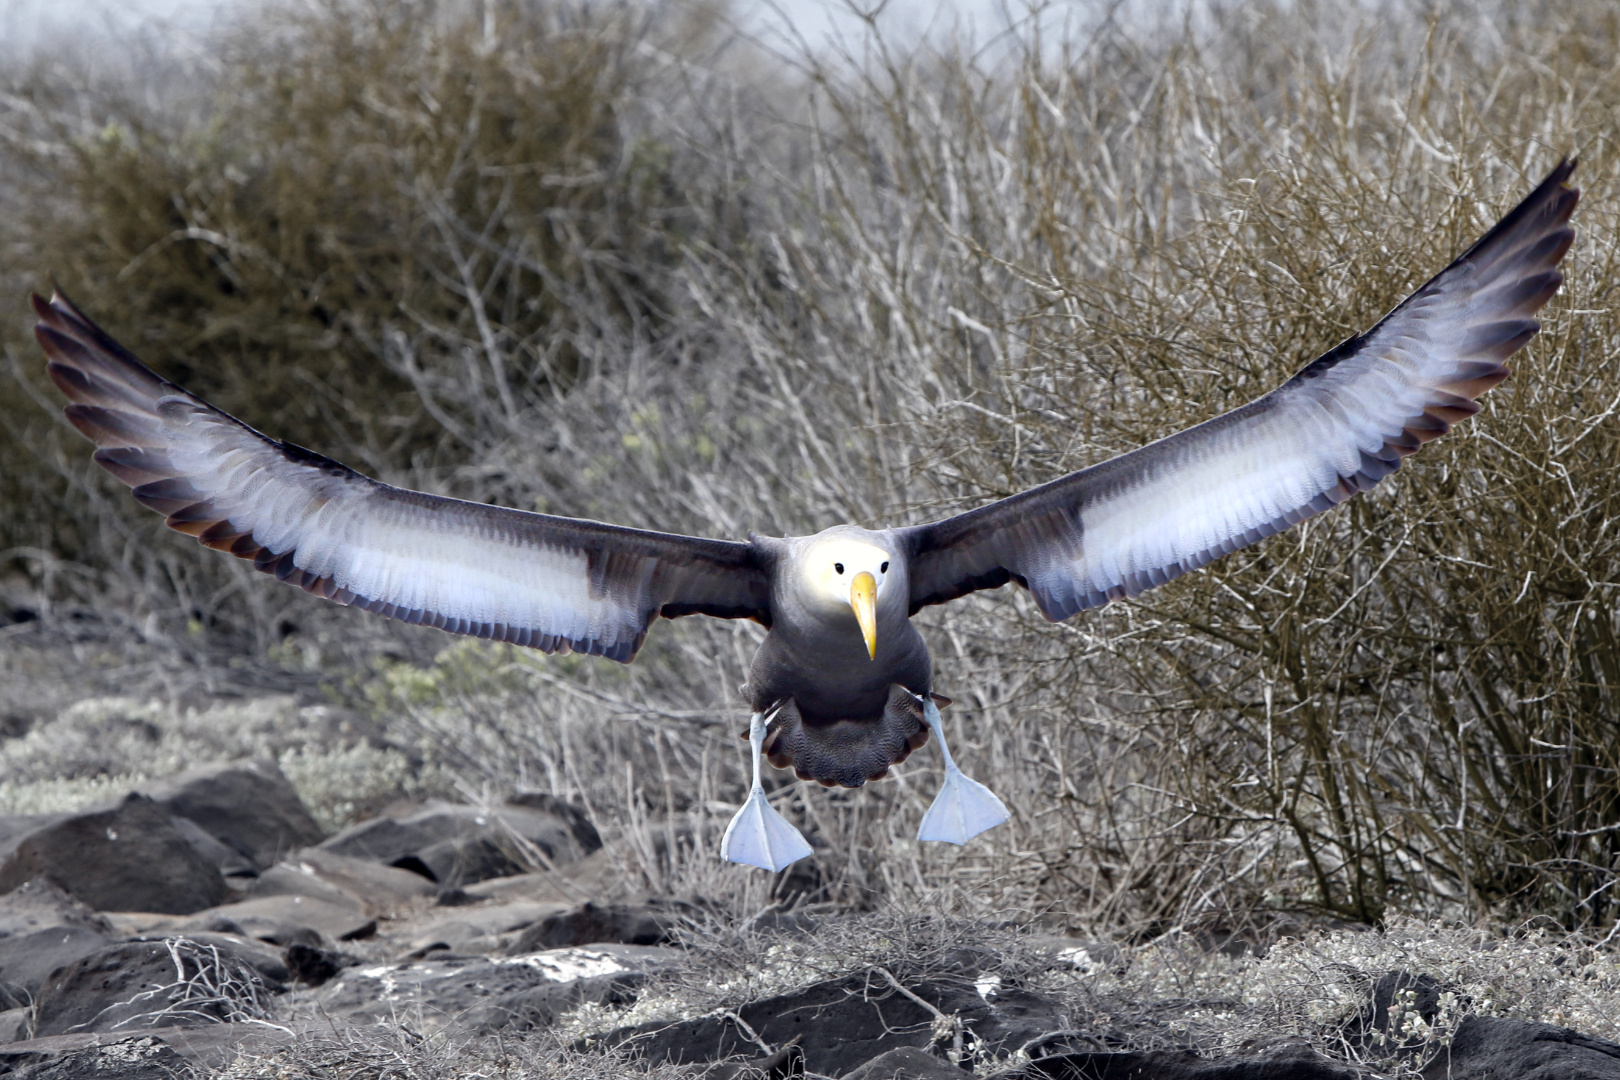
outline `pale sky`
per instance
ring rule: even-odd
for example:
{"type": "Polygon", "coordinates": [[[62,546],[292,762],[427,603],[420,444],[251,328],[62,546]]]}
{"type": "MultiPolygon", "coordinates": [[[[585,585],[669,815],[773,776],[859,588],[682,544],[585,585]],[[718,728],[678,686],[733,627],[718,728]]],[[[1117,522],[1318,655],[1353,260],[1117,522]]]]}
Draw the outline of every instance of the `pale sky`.
{"type": "MultiPolygon", "coordinates": [[[[197,33],[206,31],[220,13],[252,0],[0,0],[0,43],[27,51],[48,30],[77,38],[120,35],[148,27],[197,33]]],[[[732,12],[746,30],[766,35],[788,22],[813,44],[823,44],[841,33],[851,40],[859,38],[860,20],[843,0],[734,0],[732,12]]],[[[886,33],[904,41],[931,29],[948,29],[958,20],[981,41],[1005,25],[1001,0],[889,0],[881,6],[879,20],[886,33]]],[[[874,0],[854,0],[863,7],[875,7],[874,0]]],[[[1012,0],[1013,11],[1022,10],[1022,0],[1012,0]]]]}

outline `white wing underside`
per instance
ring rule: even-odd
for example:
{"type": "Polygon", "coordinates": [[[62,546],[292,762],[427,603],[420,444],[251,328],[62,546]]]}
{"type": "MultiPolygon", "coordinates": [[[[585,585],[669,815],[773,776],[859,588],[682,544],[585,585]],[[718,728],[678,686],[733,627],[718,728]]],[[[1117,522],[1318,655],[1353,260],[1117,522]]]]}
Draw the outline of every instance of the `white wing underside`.
{"type": "Polygon", "coordinates": [[[564,640],[598,640],[606,649],[618,645],[625,630],[619,601],[607,595],[590,596],[588,558],[582,550],[546,544],[471,514],[449,516],[394,496],[384,486],[321,475],[320,469],[268,460],[261,441],[232,422],[172,396],[157,403],[175,469],[188,477],[190,486],[231,524],[272,552],[298,551],[293,565],[359,597],[383,598],[400,610],[433,612],[453,623],[545,628],[545,632],[564,640]]]}
{"type": "Polygon", "coordinates": [[[49,302],[36,298],[37,336],[51,358],[50,376],[71,400],[67,417],[100,446],[95,459],[132,487],[136,498],[203,543],[253,560],[257,568],[324,597],[406,621],[556,652],[581,651],[627,662],[639,647],[652,618],[697,613],[768,620],[768,582],[747,544],[650,532],[442,498],[384,485],[311,452],[266,437],[151,372],[58,295],[49,302]]]}
{"type": "MultiPolygon", "coordinates": [[[[1495,381],[1506,375],[1492,354],[1534,332],[1520,320],[1488,322],[1486,335],[1446,312],[1425,319],[1421,308],[1373,337],[1354,360],[1328,369],[1312,380],[1290,384],[1266,399],[1141,451],[1141,462],[1122,457],[1113,483],[1104,475],[1081,508],[1081,550],[1051,568],[1072,576],[1075,596],[1088,606],[1159,584],[1292,525],[1365,489],[1399,466],[1401,456],[1477,409],[1464,384],[1495,381]]],[[[1441,306],[1439,296],[1422,306],[1441,306]]]]}
{"type": "Polygon", "coordinates": [[[1538,331],[1534,315],[1558,289],[1562,279],[1556,267],[1574,237],[1568,223],[1579,193],[1564,185],[1574,165],[1566,161],[1470,250],[1401,304],[1372,330],[1333,349],[1272,393],[1231,412],[1135,451],[958,517],[903,531],[913,544],[913,608],[1016,579],[1027,585],[1048,617],[1054,620],[1155,586],[1299,522],[1369,488],[1398,467],[1403,457],[1479,410],[1474,399],[1509,375],[1503,363],[1538,331]]]}

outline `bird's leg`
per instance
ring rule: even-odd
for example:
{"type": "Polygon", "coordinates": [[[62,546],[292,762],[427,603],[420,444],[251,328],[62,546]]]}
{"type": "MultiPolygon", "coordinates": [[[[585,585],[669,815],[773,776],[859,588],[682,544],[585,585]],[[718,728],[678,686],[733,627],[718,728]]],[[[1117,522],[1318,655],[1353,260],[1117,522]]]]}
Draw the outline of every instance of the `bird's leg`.
{"type": "Polygon", "coordinates": [[[945,776],[941,789],[924,816],[918,834],[918,840],[948,842],[961,845],[973,837],[1008,820],[1010,815],[1001,800],[985,786],[965,776],[956,765],[946,745],[940,713],[932,698],[924,694],[921,699],[925,719],[939,745],[945,764],[945,776]]]}
{"type": "Polygon", "coordinates": [[[812,853],[812,849],[800,833],[768,803],[760,780],[762,750],[766,729],[765,714],[756,713],[751,716],[749,737],[753,756],[753,776],[751,790],[747,800],[729,824],[721,842],[721,858],[734,862],[779,871],[793,862],[812,853]]]}

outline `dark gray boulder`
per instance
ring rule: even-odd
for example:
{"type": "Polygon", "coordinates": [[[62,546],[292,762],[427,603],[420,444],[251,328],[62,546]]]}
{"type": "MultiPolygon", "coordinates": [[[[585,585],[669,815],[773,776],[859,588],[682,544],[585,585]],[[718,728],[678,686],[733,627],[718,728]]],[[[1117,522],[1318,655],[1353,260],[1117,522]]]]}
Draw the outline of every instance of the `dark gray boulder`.
{"type": "MultiPolygon", "coordinates": [[[[272,896],[301,896],[336,904],[356,904],[361,900],[358,896],[313,874],[306,873],[284,862],[263,871],[248,890],[248,899],[260,899],[272,896]]],[[[424,889],[432,889],[431,884],[422,881],[424,889]]]]}
{"type": "Polygon", "coordinates": [[[163,1026],[191,1026],[241,1018],[243,1008],[274,990],[248,962],[228,951],[183,941],[136,941],[113,945],[81,959],[48,978],[38,996],[36,1032],[40,1036],[80,1032],[137,1032],[144,1028],[163,1026]]]}
{"type": "Polygon", "coordinates": [[[493,960],[467,957],[370,966],[362,965],[341,972],[316,993],[323,1014],[356,1023],[383,1021],[410,1016],[412,1024],[431,1029],[449,1026],[478,1031],[531,1028],[552,1022],[558,1015],[586,1001],[625,1003],[646,974],[671,960],[670,950],[619,945],[560,950],[519,958],[493,960]]]}
{"type": "Polygon", "coordinates": [[[0,862],[10,856],[20,841],[41,827],[69,816],[63,813],[38,815],[0,815],[0,862]]]}
{"type": "Polygon", "coordinates": [[[402,864],[446,887],[453,887],[522,873],[530,868],[520,849],[507,836],[482,832],[448,838],[423,847],[402,864]]]}
{"type": "MultiPolygon", "coordinates": [[[[907,990],[926,1005],[897,990],[876,972],[832,980],[741,1006],[735,1012],[764,1042],[777,1047],[795,1041],[803,1049],[807,1070],[839,1077],[891,1050],[907,1046],[922,1049],[932,1044],[938,1014],[961,1019],[964,1049],[978,1048],[990,1054],[1009,1053],[1039,1035],[1067,1027],[1057,1007],[1039,996],[1017,988],[1001,988],[987,1000],[968,978],[941,978],[907,985],[907,990]]],[[[757,1050],[757,1043],[729,1016],[710,1016],[674,1023],[652,1023],[616,1030],[599,1037],[606,1046],[621,1045],[651,1061],[694,1063],[717,1061],[757,1050]]]]}
{"type": "Polygon", "coordinates": [[[357,966],[362,962],[355,958],[339,952],[301,943],[294,943],[287,947],[284,954],[285,965],[294,981],[307,986],[316,987],[323,985],[347,967],[357,966]]]}
{"type": "Polygon", "coordinates": [[[506,800],[506,806],[544,811],[564,821],[568,826],[582,854],[589,854],[603,847],[601,836],[583,808],[556,795],[544,792],[517,792],[506,800]]]}
{"type": "Polygon", "coordinates": [[[616,974],[578,978],[560,982],[539,981],[501,993],[492,994],[468,1010],[461,1021],[470,1030],[486,1033],[504,1030],[525,1031],[551,1026],[566,1013],[586,1003],[613,1006],[632,1005],[646,976],[635,971],[616,974]]]}
{"type": "Polygon", "coordinates": [[[35,878],[0,896],[0,937],[59,927],[78,927],[104,935],[112,935],[113,928],[106,918],[46,878],[35,878]]]}
{"type": "Polygon", "coordinates": [[[250,897],[255,899],[275,895],[303,895],[335,902],[358,901],[370,915],[389,914],[435,894],[439,888],[420,875],[369,860],[347,856],[318,848],[306,848],[287,857],[283,862],[261,874],[250,890],[250,897]]]}
{"type": "Polygon", "coordinates": [[[405,824],[397,819],[385,816],[357,823],[318,844],[317,850],[394,866],[436,841],[425,830],[405,824]]]}
{"type": "Polygon", "coordinates": [[[299,1038],[301,1032],[321,1029],[318,1023],[291,1021],[285,1024],[223,1023],[184,1027],[162,1026],[124,1035],[90,1032],[39,1037],[0,1046],[0,1074],[11,1080],[175,1080],[214,1075],[240,1054],[266,1054],[299,1038]]]}
{"type": "Polygon", "coordinates": [[[118,804],[53,819],[19,839],[0,867],[0,891],[8,891],[45,875],[94,910],[141,911],[183,915],[218,904],[226,896],[226,883],[216,867],[203,858],[174,825],[168,812],[145,796],[133,793],[118,804]]]}
{"type": "MultiPolygon", "coordinates": [[[[409,955],[423,956],[442,949],[461,955],[512,955],[511,944],[530,926],[538,920],[568,909],[568,905],[556,902],[516,900],[504,903],[489,903],[451,908],[448,912],[412,933],[401,942],[409,955]]],[[[517,956],[543,950],[530,948],[517,956]]]]}
{"type": "Polygon", "coordinates": [[[1082,1052],[1037,1058],[1026,1066],[996,1075],[1001,1080],[1371,1080],[1372,1074],[1342,1062],[1331,1061],[1300,1045],[1284,1045],[1266,1053],[1210,1059],[1183,1051],[1112,1052],[1082,1052]]]}
{"type": "Polygon", "coordinates": [[[1553,1025],[1508,1019],[1472,1016],[1460,1023],[1449,1048],[1423,1070],[1424,1080],[1496,1080],[1501,1077],[1516,1080],[1620,1080],[1620,1045],[1553,1025]]]}
{"type": "Polygon", "coordinates": [[[50,1055],[7,1074],[7,1080],[173,1080],[195,1073],[191,1061],[159,1038],[148,1036],[135,1036],[105,1045],[88,1045],[50,1055]]]}
{"type": "Polygon", "coordinates": [[[580,946],[601,942],[613,942],[638,945],[656,945],[668,943],[678,918],[668,910],[651,904],[585,904],[544,917],[525,929],[509,951],[509,955],[519,955],[547,949],[580,946]]]}
{"type": "Polygon", "coordinates": [[[226,845],[188,818],[171,814],[171,820],[176,828],[194,848],[200,856],[218,869],[220,873],[228,878],[257,878],[260,868],[256,863],[235,849],[226,845]]]}
{"type": "Polygon", "coordinates": [[[320,947],[326,941],[357,940],[372,936],[377,931],[377,921],[365,914],[359,903],[351,899],[338,903],[300,895],[272,895],[225,905],[202,913],[172,928],[174,932],[189,934],[196,931],[224,930],[271,943],[283,948],[296,943],[320,947]]]}
{"type": "Polygon", "coordinates": [[[589,853],[594,831],[581,831],[571,817],[532,806],[505,806],[489,809],[434,801],[412,813],[398,817],[382,817],[358,824],[322,842],[318,849],[412,871],[446,888],[522,873],[541,860],[557,864],[571,863],[589,853]]]}
{"type": "Polygon", "coordinates": [[[912,1046],[889,1051],[845,1074],[840,1080],[964,1080],[970,1073],[940,1057],[912,1046]]]}
{"type": "Polygon", "coordinates": [[[51,974],[88,955],[99,951],[108,945],[108,939],[99,933],[81,927],[64,926],[0,938],[0,982],[14,998],[25,1001],[33,999],[51,974]]]}
{"type": "MultiPolygon", "coordinates": [[[[234,932],[186,932],[183,936],[188,941],[200,946],[217,948],[221,954],[231,956],[254,968],[260,975],[267,989],[279,993],[293,977],[282,949],[266,942],[234,932]]],[[[131,941],[160,942],[176,936],[172,933],[165,936],[143,935],[127,939],[131,941]]]]}
{"type": "Polygon", "coordinates": [[[274,761],[248,760],[203,766],[151,787],[148,794],[171,814],[191,820],[219,842],[246,857],[257,869],[272,866],[282,854],[319,842],[324,834],[274,761]]]}
{"type": "Polygon", "coordinates": [[[749,1060],[723,1063],[711,1066],[702,1073],[703,1080],[786,1080],[806,1076],[803,1050],[795,1044],[791,1044],[771,1054],[749,1060]]]}

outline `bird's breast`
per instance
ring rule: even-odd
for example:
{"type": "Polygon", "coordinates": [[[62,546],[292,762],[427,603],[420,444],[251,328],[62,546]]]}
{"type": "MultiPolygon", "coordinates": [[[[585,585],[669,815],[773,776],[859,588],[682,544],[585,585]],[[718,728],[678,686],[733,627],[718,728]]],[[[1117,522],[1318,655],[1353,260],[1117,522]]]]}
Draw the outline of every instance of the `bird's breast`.
{"type": "Polygon", "coordinates": [[[876,658],[869,656],[853,617],[846,634],[841,627],[823,627],[809,634],[789,623],[775,623],[756,656],[750,671],[748,694],[755,711],[763,711],[785,698],[793,697],[805,722],[814,724],[843,720],[868,720],[882,717],[892,685],[898,684],[920,695],[931,689],[929,656],[924,642],[908,620],[879,624],[876,658]]]}

